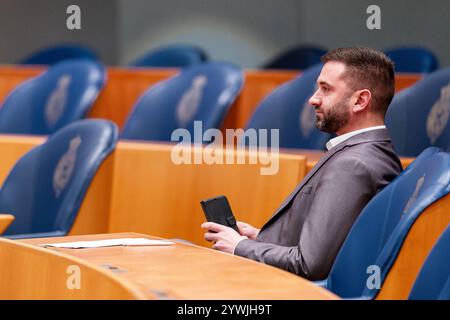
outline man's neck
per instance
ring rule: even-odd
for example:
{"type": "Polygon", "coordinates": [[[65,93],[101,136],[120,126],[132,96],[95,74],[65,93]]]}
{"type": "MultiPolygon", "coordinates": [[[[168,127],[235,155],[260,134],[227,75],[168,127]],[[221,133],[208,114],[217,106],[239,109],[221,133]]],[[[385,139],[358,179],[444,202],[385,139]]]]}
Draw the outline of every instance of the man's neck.
{"type": "Polygon", "coordinates": [[[360,123],[355,123],[351,125],[348,124],[336,131],[336,135],[338,136],[355,131],[371,127],[380,126],[386,125],[382,119],[378,120],[368,121],[362,124],[360,123]]]}

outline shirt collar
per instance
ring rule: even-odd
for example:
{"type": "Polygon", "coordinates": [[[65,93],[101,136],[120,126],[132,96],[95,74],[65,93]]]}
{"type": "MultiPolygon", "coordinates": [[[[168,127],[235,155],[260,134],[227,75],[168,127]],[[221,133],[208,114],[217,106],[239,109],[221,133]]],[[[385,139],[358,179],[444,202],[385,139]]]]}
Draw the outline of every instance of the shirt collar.
{"type": "Polygon", "coordinates": [[[329,140],[326,144],[327,151],[334,147],[357,134],[369,131],[380,129],[386,129],[386,125],[381,125],[379,126],[375,126],[369,127],[362,129],[353,131],[336,137],[329,140]]]}

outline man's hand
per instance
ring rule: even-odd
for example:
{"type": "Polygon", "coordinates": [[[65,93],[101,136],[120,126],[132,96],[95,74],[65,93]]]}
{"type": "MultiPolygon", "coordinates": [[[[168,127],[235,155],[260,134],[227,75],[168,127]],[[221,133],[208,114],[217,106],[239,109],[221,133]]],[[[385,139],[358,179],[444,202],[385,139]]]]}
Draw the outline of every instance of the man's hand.
{"type": "Polygon", "coordinates": [[[256,240],[256,238],[260,231],[260,229],[258,229],[252,226],[247,223],[239,221],[237,221],[237,225],[239,230],[239,233],[244,236],[247,236],[249,239],[256,240]]]}
{"type": "Polygon", "coordinates": [[[236,247],[239,242],[243,240],[249,238],[246,236],[242,236],[233,229],[216,223],[210,222],[206,222],[201,225],[201,227],[209,231],[204,234],[205,241],[206,240],[214,243],[213,247],[214,249],[233,254],[236,247]]]}

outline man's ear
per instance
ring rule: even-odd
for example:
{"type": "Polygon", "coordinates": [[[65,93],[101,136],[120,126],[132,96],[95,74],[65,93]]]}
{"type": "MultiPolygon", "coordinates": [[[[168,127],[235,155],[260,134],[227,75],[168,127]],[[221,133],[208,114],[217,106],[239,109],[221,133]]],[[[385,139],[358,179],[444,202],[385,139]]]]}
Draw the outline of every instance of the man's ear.
{"type": "Polygon", "coordinates": [[[357,113],[362,111],[367,110],[368,107],[371,100],[371,94],[370,90],[366,89],[364,89],[356,92],[356,101],[354,105],[353,106],[353,112],[357,113]]]}

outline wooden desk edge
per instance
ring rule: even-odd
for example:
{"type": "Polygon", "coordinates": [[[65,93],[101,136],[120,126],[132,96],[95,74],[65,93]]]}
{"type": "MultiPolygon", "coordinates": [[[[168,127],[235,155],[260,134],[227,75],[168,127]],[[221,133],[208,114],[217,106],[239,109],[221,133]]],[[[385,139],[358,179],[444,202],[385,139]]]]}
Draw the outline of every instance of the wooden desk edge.
{"type": "MultiPolygon", "coordinates": [[[[126,288],[138,300],[148,300],[148,296],[147,296],[136,286],[132,283],[116,275],[115,274],[85,260],[78,257],[42,247],[37,244],[33,244],[29,243],[25,240],[12,240],[5,238],[0,238],[0,244],[4,242],[42,252],[70,260],[77,264],[85,266],[102,274],[111,279],[115,282],[126,288]]],[[[46,238],[40,238],[43,239],[48,239],[46,238]]],[[[54,239],[59,239],[57,238],[51,238],[54,239]]]]}
{"type": "MultiPolygon", "coordinates": [[[[77,235],[66,237],[44,238],[39,238],[19,240],[19,242],[25,243],[25,244],[41,248],[39,244],[44,243],[51,243],[63,241],[88,241],[101,240],[106,238],[125,237],[133,237],[157,239],[174,241],[178,245],[194,247],[200,250],[207,250],[216,254],[221,254],[231,256],[235,259],[243,260],[247,263],[258,265],[259,268],[268,268],[277,273],[283,274],[287,274],[290,276],[297,276],[292,273],[272,266],[239,256],[223,252],[191,243],[179,242],[175,239],[169,239],[148,235],[132,232],[121,232],[117,233],[110,233],[87,235],[77,235]],[[85,239],[88,237],[95,237],[92,239],[85,239]]],[[[338,296],[331,292],[321,287],[317,286],[312,282],[299,276],[297,277],[308,286],[314,286],[314,290],[318,291],[326,298],[330,300],[341,300],[338,296]]],[[[76,257],[69,254],[65,254],[63,255],[76,258],[76,257]]],[[[50,250],[53,252],[58,252],[56,251],[50,250]]]]}

